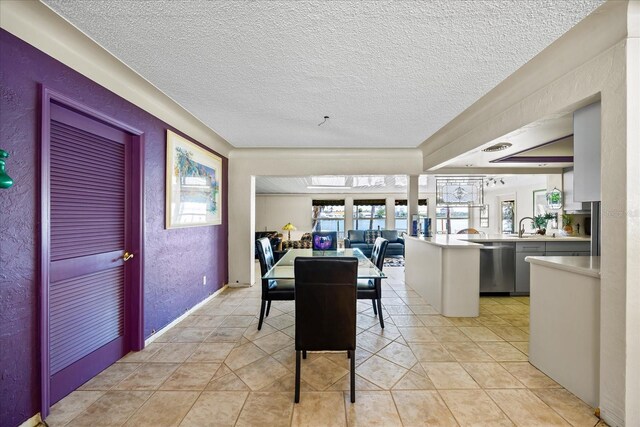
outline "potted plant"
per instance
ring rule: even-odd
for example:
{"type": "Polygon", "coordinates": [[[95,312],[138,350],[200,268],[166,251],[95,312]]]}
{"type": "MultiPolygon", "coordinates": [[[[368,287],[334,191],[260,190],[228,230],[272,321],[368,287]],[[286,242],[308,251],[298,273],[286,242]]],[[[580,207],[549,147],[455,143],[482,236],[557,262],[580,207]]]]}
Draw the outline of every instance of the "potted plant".
{"type": "Polygon", "coordinates": [[[537,233],[543,235],[545,235],[546,231],[547,223],[549,220],[554,219],[554,215],[550,213],[546,213],[544,214],[540,214],[535,216],[533,221],[532,228],[537,228],[536,234],[537,233]]]}
{"type": "Polygon", "coordinates": [[[572,223],[573,225],[574,216],[571,214],[563,214],[562,216],[563,230],[564,231],[568,234],[573,234],[573,230],[572,223]]]}

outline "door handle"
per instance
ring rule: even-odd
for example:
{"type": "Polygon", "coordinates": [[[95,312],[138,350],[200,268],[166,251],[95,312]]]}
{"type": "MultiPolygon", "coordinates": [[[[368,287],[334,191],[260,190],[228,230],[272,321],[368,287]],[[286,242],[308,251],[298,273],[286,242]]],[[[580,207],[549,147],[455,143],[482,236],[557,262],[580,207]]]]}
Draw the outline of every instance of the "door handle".
{"type": "Polygon", "coordinates": [[[134,254],[133,253],[125,252],[123,256],[123,261],[125,262],[133,258],[134,256],[134,254]]]}

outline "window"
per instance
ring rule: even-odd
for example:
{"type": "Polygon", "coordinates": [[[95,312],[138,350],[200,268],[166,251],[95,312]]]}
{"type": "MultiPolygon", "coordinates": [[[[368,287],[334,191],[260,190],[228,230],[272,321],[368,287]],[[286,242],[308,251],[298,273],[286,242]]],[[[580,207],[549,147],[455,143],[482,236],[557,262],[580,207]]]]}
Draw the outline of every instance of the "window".
{"type": "Polygon", "coordinates": [[[486,204],[480,208],[480,227],[484,228],[488,228],[489,226],[489,206],[490,205],[486,204]]]}
{"type": "Polygon", "coordinates": [[[354,200],[353,213],[354,223],[353,225],[355,230],[372,230],[385,229],[386,219],[386,208],[384,199],[370,199],[368,200],[354,200]]]}
{"type": "MultiPolygon", "coordinates": [[[[407,200],[395,200],[395,229],[399,231],[409,232],[408,227],[409,221],[408,217],[408,213],[407,200]]],[[[428,199],[418,199],[418,211],[420,226],[422,226],[424,218],[428,218],[428,199]]]]}
{"type": "Polygon", "coordinates": [[[455,234],[459,231],[464,229],[469,228],[469,207],[436,207],[436,233],[441,234],[455,234]]]}
{"type": "Polygon", "coordinates": [[[418,213],[421,219],[421,220],[428,217],[428,199],[419,199],[418,202],[418,213]]]}
{"type": "Polygon", "coordinates": [[[312,231],[316,232],[321,231],[336,231],[339,240],[344,238],[345,217],[344,206],[344,200],[312,200],[312,231]]]}
{"type": "Polygon", "coordinates": [[[395,200],[395,229],[399,232],[403,231],[408,232],[408,213],[407,200],[395,200]]]}
{"type": "Polygon", "coordinates": [[[503,234],[510,234],[515,233],[515,226],[514,222],[515,210],[515,200],[510,200],[506,201],[501,201],[501,229],[503,234]]]}

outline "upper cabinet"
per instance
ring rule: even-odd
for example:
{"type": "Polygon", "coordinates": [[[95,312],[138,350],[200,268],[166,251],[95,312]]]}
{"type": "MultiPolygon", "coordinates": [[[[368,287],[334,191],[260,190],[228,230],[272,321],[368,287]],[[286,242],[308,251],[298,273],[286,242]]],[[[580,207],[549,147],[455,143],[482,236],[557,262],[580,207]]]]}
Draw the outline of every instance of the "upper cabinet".
{"type": "Polygon", "coordinates": [[[601,155],[600,150],[601,128],[601,103],[597,102],[575,111],[573,116],[574,138],[573,146],[574,152],[574,174],[573,179],[574,201],[581,202],[601,201],[601,177],[600,173],[601,155]]]}
{"type": "Polygon", "coordinates": [[[574,173],[573,168],[568,168],[563,170],[563,186],[564,192],[563,209],[565,213],[591,213],[591,203],[587,202],[579,202],[574,200],[574,173]]]}

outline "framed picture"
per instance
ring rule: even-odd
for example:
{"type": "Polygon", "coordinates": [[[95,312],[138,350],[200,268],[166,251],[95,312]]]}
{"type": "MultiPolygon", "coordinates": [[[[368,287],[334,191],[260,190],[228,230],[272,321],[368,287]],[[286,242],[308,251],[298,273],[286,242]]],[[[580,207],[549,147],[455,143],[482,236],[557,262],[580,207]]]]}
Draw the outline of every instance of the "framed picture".
{"type": "Polygon", "coordinates": [[[222,223],[222,163],[221,158],[167,129],[166,203],[166,229],[174,228],[215,225],[222,223]]]}
{"type": "Polygon", "coordinates": [[[533,216],[539,215],[543,215],[547,212],[547,208],[546,189],[537,190],[533,191],[533,216]]]}
{"type": "Polygon", "coordinates": [[[486,204],[480,208],[480,227],[483,228],[488,228],[489,226],[489,206],[490,205],[486,204]]]}

